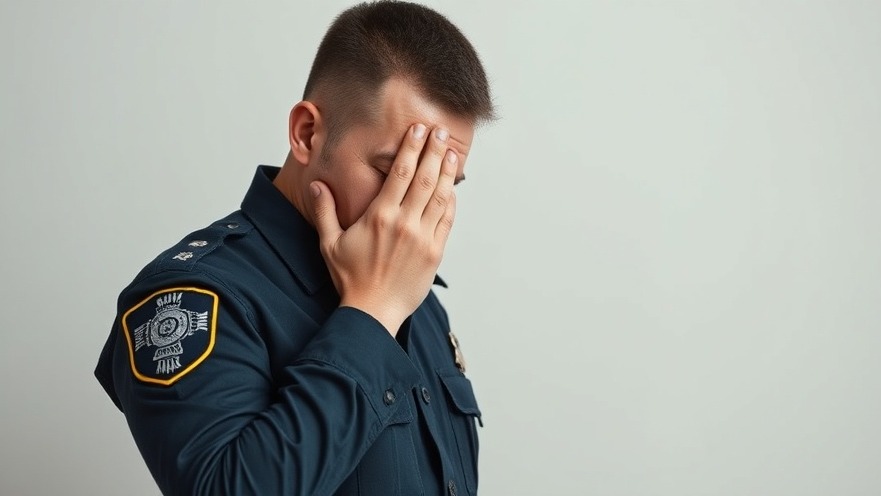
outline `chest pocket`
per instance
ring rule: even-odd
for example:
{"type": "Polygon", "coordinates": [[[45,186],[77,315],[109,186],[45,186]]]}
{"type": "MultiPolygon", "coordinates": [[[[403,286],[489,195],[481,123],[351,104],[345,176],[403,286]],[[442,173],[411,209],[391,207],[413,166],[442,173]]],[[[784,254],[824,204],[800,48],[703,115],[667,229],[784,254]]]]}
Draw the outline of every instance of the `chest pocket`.
{"type": "Polygon", "coordinates": [[[479,446],[475,422],[481,422],[481,416],[470,380],[457,369],[440,369],[437,373],[453,407],[450,417],[451,426],[457,443],[466,484],[469,494],[477,494],[477,465],[479,446]]]}

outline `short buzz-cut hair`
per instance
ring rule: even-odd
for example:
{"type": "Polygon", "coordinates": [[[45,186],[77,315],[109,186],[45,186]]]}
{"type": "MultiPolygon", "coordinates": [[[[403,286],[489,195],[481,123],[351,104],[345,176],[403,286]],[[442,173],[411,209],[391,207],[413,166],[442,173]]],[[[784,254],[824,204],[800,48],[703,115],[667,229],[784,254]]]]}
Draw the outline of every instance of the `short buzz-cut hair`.
{"type": "Polygon", "coordinates": [[[325,112],[328,129],[328,142],[333,142],[352,123],[371,118],[379,88],[391,78],[398,77],[413,85],[428,99],[445,110],[480,124],[493,120],[495,113],[485,71],[474,48],[458,28],[441,14],[425,6],[407,2],[384,0],[359,4],[342,12],[333,22],[319,45],[302,97],[307,100],[321,94],[326,105],[325,112]]]}

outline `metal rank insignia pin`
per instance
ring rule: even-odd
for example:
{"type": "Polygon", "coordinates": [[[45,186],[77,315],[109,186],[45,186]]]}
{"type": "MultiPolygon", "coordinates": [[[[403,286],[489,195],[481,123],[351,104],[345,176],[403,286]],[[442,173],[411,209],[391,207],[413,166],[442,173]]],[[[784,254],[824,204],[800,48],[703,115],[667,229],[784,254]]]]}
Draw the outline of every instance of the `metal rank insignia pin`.
{"type": "Polygon", "coordinates": [[[458,339],[452,331],[450,331],[449,334],[450,341],[453,348],[454,354],[455,363],[461,372],[465,374],[466,368],[466,363],[460,347],[458,339]]]}

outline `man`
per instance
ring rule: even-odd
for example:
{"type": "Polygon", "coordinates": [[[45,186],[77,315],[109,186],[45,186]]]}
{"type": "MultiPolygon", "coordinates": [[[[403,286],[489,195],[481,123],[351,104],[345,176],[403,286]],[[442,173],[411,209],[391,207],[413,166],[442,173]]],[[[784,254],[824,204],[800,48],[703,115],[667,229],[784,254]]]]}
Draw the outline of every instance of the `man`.
{"type": "Polygon", "coordinates": [[[493,116],[486,75],[472,46],[448,20],[430,9],[409,3],[381,2],[355,6],[338,16],[320,45],[301,101],[291,109],[289,121],[290,150],[282,169],[260,166],[238,212],[191,234],[147,265],[119,297],[117,317],[96,369],[97,378],[126,417],[136,443],[160,489],[166,494],[363,495],[473,494],[477,492],[477,440],[475,423],[481,416],[454,335],[431,286],[444,283],[435,275],[455,214],[454,184],[462,179],[475,127],[493,116]]]}

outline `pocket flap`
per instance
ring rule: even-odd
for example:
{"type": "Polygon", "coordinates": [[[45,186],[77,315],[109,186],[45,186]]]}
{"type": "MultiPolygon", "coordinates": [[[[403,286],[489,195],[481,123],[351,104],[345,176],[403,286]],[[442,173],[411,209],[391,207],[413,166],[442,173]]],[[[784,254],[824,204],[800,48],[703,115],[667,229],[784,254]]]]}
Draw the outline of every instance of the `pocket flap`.
{"type": "Polygon", "coordinates": [[[400,401],[396,411],[392,414],[387,422],[387,425],[407,424],[414,420],[414,414],[409,401],[400,401]]]}
{"type": "Polygon", "coordinates": [[[457,410],[463,414],[481,417],[481,413],[478,407],[477,403],[470,380],[459,372],[445,373],[438,371],[438,375],[457,410]]]}

